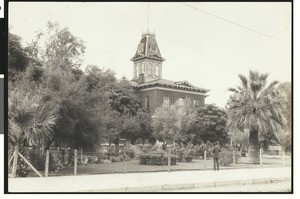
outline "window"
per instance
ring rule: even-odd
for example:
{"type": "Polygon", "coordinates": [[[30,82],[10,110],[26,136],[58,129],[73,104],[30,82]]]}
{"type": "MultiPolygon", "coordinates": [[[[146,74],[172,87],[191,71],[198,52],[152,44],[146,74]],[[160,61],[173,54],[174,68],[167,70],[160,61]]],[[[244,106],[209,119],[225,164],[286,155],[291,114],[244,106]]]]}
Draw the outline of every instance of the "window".
{"type": "Polygon", "coordinates": [[[147,73],[150,77],[152,74],[152,64],[148,64],[147,67],[147,73]]]}
{"type": "Polygon", "coordinates": [[[178,98],[178,100],[177,100],[179,105],[183,105],[184,103],[184,99],[182,98],[178,98]]]}
{"type": "Polygon", "coordinates": [[[165,96],[164,99],[163,103],[167,103],[170,104],[170,97],[169,96],[165,96]]]}
{"type": "Polygon", "coordinates": [[[193,103],[193,107],[198,107],[199,103],[199,101],[198,100],[194,100],[193,103]]]}
{"type": "Polygon", "coordinates": [[[157,64],[155,67],[155,76],[157,76],[158,78],[159,74],[159,66],[157,64]]]}
{"type": "Polygon", "coordinates": [[[141,74],[144,74],[144,64],[139,65],[141,66],[141,74]]]}
{"type": "Polygon", "coordinates": [[[139,68],[137,64],[135,67],[135,76],[138,76],[139,74],[139,68]]]}
{"type": "Polygon", "coordinates": [[[144,108],[148,110],[150,109],[150,97],[148,96],[145,97],[144,108]]]}

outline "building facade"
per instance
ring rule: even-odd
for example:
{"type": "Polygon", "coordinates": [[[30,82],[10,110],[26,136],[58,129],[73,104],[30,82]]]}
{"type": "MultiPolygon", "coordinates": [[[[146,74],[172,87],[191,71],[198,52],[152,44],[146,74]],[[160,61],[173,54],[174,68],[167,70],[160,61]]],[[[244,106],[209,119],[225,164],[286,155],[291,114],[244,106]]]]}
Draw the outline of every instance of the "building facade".
{"type": "Polygon", "coordinates": [[[184,99],[190,99],[194,106],[204,106],[205,102],[205,98],[209,95],[205,94],[210,90],[194,86],[187,81],[179,81],[177,82],[165,79],[162,78],[162,64],[165,60],[161,55],[154,33],[148,32],[142,34],[142,37],[138,45],[137,50],[133,58],[130,59],[133,61],[133,78],[131,82],[136,91],[137,95],[143,106],[145,108],[150,111],[151,115],[153,115],[156,108],[160,106],[166,101],[167,101],[171,104],[184,99]]]}

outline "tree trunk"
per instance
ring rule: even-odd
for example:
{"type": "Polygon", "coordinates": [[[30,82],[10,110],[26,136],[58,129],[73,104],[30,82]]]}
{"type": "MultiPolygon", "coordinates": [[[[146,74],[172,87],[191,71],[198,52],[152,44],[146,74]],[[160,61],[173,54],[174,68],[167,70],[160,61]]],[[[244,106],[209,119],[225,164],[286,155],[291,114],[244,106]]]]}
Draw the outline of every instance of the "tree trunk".
{"type": "Polygon", "coordinates": [[[258,130],[250,130],[249,140],[248,157],[248,163],[253,164],[258,164],[260,163],[259,152],[259,145],[258,134],[258,130]]]}

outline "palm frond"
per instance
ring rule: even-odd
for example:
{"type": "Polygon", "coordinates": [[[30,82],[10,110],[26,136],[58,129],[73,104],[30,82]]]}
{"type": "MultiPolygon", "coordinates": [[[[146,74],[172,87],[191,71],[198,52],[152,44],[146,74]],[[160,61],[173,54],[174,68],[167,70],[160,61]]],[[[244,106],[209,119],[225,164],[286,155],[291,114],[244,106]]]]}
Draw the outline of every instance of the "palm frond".
{"type": "Polygon", "coordinates": [[[239,74],[238,76],[242,82],[243,87],[246,88],[248,87],[248,82],[247,78],[243,75],[239,74]]]}
{"type": "Polygon", "coordinates": [[[228,91],[235,92],[235,93],[239,93],[239,91],[237,89],[233,88],[228,88],[228,91]]]}

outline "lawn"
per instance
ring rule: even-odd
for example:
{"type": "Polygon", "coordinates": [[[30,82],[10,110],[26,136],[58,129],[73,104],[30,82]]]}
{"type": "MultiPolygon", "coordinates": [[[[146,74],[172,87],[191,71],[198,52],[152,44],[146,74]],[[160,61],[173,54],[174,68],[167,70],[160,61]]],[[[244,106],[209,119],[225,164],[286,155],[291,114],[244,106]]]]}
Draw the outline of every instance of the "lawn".
{"type": "MultiPolygon", "coordinates": [[[[111,162],[113,163],[99,164],[91,164],[78,166],[77,175],[105,174],[110,173],[124,173],[124,162],[111,162]]],[[[138,160],[133,160],[126,162],[126,173],[139,172],[151,172],[168,171],[168,166],[160,166],[140,165],[138,160]]],[[[175,165],[171,165],[170,168],[171,171],[190,170],[204,170],[204,160],[198,160],[198,159],[188,163],[186,162],[179,162],[175,165]]],[[[281,159],[277,158],[270,158],[266,159],[263,159],[263,163],[262,167],[278,167],[283,166],[281,159]]],[[[70,167],[61,169],[57,172],[51,173],[50,171],[49,176],[55,176],[74,175],[74,167],[70,167]]],[[[243,156],[236,165],[235,169],[242,168],[259,168],[261,165],[254,165],[246,163],[247,158],[243,156]]],[[[213,161],[214,160],[210,159],[206,161],[206,170],[213,170],[213,161]]],[[[221,170],[226,169],[233,169],[233,165],[227,167],[223,166],[219,166],[221,170]]],[[[286,166],[290,166],[290,159],[286,162],[286,166]]]]}

